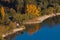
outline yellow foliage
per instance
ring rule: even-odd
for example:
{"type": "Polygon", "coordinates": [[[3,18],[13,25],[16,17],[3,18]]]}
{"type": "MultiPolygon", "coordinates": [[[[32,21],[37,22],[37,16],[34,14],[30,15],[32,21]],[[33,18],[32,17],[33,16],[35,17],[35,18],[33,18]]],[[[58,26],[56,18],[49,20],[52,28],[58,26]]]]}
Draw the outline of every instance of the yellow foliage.
{"type": "Polygon", "coordinates": [[[2,21],[4,20],[5,13],[4,8],[2,5],[1,9],[2,21]]]}
{"type": "Polygon", "coordinates": [[[40,15],[40,11],[35,5],[31,4],[27,4],[26,9],[27,7],[26,12],[26,13],[36,15],[34,16],[39,16],[40,15]]]}

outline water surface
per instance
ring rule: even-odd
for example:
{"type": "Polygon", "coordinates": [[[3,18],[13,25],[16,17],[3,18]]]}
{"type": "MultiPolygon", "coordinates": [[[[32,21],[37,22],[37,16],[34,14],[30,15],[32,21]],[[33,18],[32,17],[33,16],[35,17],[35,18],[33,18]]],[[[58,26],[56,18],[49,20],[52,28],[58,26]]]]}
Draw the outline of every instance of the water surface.
{"type": "Polygon", "coordinates": [[[47,24],[44,24],[41,29],[40,29],[35,33],[31,35],[30,36],[27,32],[23,32],[25,33],[21,35],[20,34],[15,37],[14,40],[60,40],[60,24],[58,24],[52,25],[52,28],[49,28],[51,27],[47,24]]]}

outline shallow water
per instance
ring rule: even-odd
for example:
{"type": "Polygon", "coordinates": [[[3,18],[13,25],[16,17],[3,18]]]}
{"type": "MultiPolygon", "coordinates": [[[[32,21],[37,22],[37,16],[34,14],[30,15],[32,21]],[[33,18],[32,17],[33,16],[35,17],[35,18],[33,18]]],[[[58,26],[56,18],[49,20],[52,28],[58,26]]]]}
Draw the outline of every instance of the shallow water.
{"type": "Polygon", "coordinates": [[[26,32],[23,33],[25,34],[20,35],[20,34],[15,37],[14,40],[60,40],[60,24],[58,24],[52,25],[52,28],[49,28],[51,27],[47,24],[44,24],[41,29],[40,29],[35,33],[30,35],[26,32]]]}

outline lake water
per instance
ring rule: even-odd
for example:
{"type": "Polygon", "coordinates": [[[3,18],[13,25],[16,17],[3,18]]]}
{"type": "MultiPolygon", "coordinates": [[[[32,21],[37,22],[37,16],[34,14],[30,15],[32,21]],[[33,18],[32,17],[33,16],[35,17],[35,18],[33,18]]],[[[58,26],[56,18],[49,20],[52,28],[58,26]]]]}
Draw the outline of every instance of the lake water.
{"type": "Polygon", "coordinates": [[[23,32],[25,33],[21,35],[20,34],[15,37],[14,40],[60,40],[60,24],[58,24],[52,25],[52,28],[49,28],[51,27],[47,24],[43,25],[41,29],[40,29],[35,33],[31,35],[30,36],[27,32],[23,32]]]}

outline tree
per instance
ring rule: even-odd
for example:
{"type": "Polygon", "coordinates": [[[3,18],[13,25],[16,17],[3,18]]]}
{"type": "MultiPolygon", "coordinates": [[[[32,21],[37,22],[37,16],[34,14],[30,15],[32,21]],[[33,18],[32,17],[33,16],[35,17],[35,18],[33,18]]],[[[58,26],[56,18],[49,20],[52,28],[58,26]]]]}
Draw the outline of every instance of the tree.
{"type": "Polygon", "coordinates": [[[0,9],[1,9],[0,12],[1,10],[2,19],[2,23],[4,21],[5,13],[3,5],[0,9]]]}
{"type": "Polygon", "coordinates": [[[4,19],[4,25],[8,25],[10,22],[9,16],[6,12],[4,19]]]}
{"type": "Polygon", "coordinates": [[[24,0],[16,0],[18,4],[17,5],[17,12],[21,13],[22,7],[24,7],[23,3],[24,5],[24,0]]]}
{"type": "Polygon", "coordinates": [[[54,8],[53,7],[49,7],[47,10],[47,14],[52,14],[54,12],[54,8]]]}
{"type": "Polygon", "coordinates": [[[31,4],[27,4],[26,8],[26,12],[27,14],[31,14],[37,17],[38,16],[40,15],[40,11],[42,11],[38,9],[35,5],[31,4]]]}
{"type": "Polygon", "coordinates": [[[17,12],[13,17],[15,21],[19,22],[20,24],[23,20],[22,16],[23,17],[21,14],[17,14],[17,12]]]}

